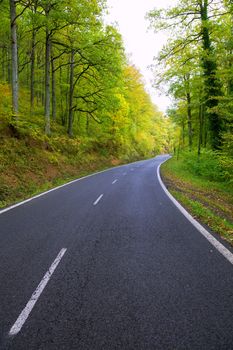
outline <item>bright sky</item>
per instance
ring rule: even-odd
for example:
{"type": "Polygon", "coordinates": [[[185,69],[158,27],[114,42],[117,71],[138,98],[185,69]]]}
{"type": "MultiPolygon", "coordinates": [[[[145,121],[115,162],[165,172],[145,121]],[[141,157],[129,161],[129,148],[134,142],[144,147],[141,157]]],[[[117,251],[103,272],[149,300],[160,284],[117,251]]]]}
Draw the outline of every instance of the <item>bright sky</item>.
{"type": "Polygon", "coordinates": [[[127,54],[130,54],[131,60],[140,70],[145,79],[147,89],[149,92],[154,103],[158,106],[161,111],[165,111],[170,102],[169,98],[152,88],[153,74],[148,67],[153,63],[153,57],[156,56],[166,41],[166,34],[154,34],[152,30],[148,31],[149,22],[145,18],[146,13],[154,8],[167,7],[173,5],[177,1],[171,0],[106,0],[109,8],[108,22],[113,23],[117,21],[119,30],[123,37],[127,54]]]}

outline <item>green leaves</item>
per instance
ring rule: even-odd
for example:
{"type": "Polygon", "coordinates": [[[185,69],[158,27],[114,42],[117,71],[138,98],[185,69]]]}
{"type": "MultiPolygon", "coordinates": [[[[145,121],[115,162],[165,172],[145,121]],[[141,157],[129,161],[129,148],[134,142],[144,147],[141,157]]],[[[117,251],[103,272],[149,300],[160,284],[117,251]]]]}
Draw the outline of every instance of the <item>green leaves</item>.
{"type": "MultiPolygon", "coordinates": [[[[29,1],[17,0],[17,25],[18,37],[20,96],[19,102],[21,119],[18,125],[23,138],[30,129],[29,117],[31,112],[31,123],[39,126],[39,133],[43,127],[43,112],[45,115],[47,136],[51,141],[58,127],[64,133],[68,131],[71,141],[79,137],[94,145],[98,145],[98,150],[107,154],[121,155],[130,159],[132,154],[136,157],[144,157],[151,156],[169,146],[166,140],[168,123],[153,104],[145,90],[140,73],[134,66],[128,66],[121,36],[115,27],[104,24],[103,17],[106,7],[106,0],[37,0],[29,1]]],[[[4,9],[0,26],[0,60],[4,60],[0,68],[0,78],[5,82],[10,79],[11,73],[9,66],[11,58],[9,54],[10,40],[9,2],[4,0],[0,5],[4,9]]],[[[9,103],[10,95],[0,103],[0,111],[7,113],[10,109],[9,103]]]]}
{"type": "Polygon", "coordinates": [[[172,113],[172,117],[180,127],[180,135],[177,141],[178,147],[186,147],[188,137],[192,137],[199,151],[203,147],[210,147],[214,149],[219,149],[223,146],[221,137],[227,132],[232,132],[232,98],[233,94],[232,43],[233,34],[232,17],[232,1],[220,2],[216,0],[209,1],[203,0],[180,0],[174,7],[161,10],[155,9],[148,14],[151,26],[157,30],[166,30],[170,37],[156,61],[155,72],[155,85],[166,89],[174,99],[174,107],[176,111],[172,113]],[[185,78],[189,74],[188,84],[185,78]]]}

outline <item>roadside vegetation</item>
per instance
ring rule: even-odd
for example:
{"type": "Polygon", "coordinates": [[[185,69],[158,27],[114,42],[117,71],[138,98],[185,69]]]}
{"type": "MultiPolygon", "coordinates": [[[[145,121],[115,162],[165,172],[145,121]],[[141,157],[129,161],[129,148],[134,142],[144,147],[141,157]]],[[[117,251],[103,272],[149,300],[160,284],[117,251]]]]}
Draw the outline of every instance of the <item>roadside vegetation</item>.
{"type": "Polygon", "coordinates": [[[221,157],[210,151],[205,151],[200,158],[194,153],[186,152],[182,153],[178,159],[175,154],[172,158],[162,165],[161,170],[162,179],[171,193],[196,219],[205,224],[214,232],[218,233],[225,239],[233,245],[233,182],[229,181],[228,168],[224,168],[221,157]]]}
{"type": "Polygon", "coordinates": [[[173,158],[162,166],[162,176],[169,189],[178,200],[196,217],[233,244],[233,121],[233,33],[232,29],[233,9],[233,0],[178,0],[174,6],[167,9],[154,8],[148,15],[152,29],[156,32],[164,30],[171,36],[155,60],[154,68],[155,74],[155,86],[166,91],[172,98],[173,104],[167,113],[174,124],[174,137],[173,158]]]}
{"type": "Polygon", "coordinates": [[[71,138],[64,131],[64,127],[54,122],[50,123],[53,131],[52,135],[46,135],[44,132],[44,120],[42,116],[34,116],[32,120],[30,114],[19,120],[13,120],[10,115],[1,113],[0,136],[0,208],[4,207],[56,186],[85,175],[107,168],[133,161],[153,156],[161,152],[168,147],[165,125],[162,129],[163,121],[163,117],[159,116],[160,133],[163,131],[165,137],[164,142],[159,143],[161,148],[152,147],[145,151],[145,140],[132,143],[127,141],[127,150],[125,145],[117,143],[114,139],[109,138],[105,140],[98,137],[98,131],[92,135],[78,134],[71,138]]]}

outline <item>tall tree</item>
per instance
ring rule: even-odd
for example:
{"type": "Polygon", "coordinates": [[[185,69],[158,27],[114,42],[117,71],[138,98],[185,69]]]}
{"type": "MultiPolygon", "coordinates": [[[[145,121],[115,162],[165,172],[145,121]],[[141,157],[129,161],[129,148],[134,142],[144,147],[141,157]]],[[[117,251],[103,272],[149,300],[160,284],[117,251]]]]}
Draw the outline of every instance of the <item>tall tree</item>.
{"type": "Polygon", "coordinates": [[[214,25],[213,20],[218,17],[221,6],[217,0],[207,1],[209,0],[179,0],[175,7],[165,10],[155,10],[150,12],[149,17],[153,26],[156,30],[165,29],[173,30],[173,38],[167,46],[163,54],[163,57],[165,61],[172,56],[180,57],[182,63],[185,49],[195,47],[195,51],[201,63],[201,67],[203,78],[205,96],[204,101],[206,107],[205,112],[208,118],[209,126],[210,142],[212,149],[218,149],[221,145],[222,122],[219,110],[219,101],[222,93],[220,81],[217,74],[218,67],[213,42],[213,30],[210,31],[214,25]]]}
{"type": "Polygon", "coordinates": [[[12,106],[13,114],[15,117],[18,113],[18,49],[17,34],[16,9],[16,5],[17,1],[15,0],[10,0],[10,16],[11,36],[11,51],[12,71],[12,106]]]}
{"type": "Polygon", "coordinates": [[[210,127],[211,135],[211,143],[213,149],[219,149],[221,145],[221,139],[222,125],[221,118],[218,111],[219,98],[221,95],[221,85],[220,81],[217,77],[217,64],[215,54],[214,54],[210,36],[210,27],[208,10],[209,0],[198,0],[199,4],[201,20],[201,30],[203,49],[202,60],[205,86],[206,104],[210,127]]]}

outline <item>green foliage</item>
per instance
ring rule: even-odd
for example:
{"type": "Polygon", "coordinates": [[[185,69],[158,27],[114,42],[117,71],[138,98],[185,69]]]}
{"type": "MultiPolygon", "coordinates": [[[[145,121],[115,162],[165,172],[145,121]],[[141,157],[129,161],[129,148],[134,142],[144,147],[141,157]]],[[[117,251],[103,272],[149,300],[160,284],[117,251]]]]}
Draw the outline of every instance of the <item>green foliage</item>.
{"type": "MultiPolygon", "coordinates": [[[[170,144],[166,140],[168,123],[152,103],[144,87],[141,76],[136,68],[128,65],[124,50],[121,36],[116,28],[104,24],[102,18],[105,8],[105,0],[82,0],[78,1],[62,0],[43,0],[28,2],[20,0],[16,2],[19,58],[19,84],[20,88],[19,103],[19,114],[17,119],[9,117],[9,128],[14,137],[27,140],[32,136],[34,141],[56,151],[68,153],[72,155],[87,152],[97,152],[114,156],[141,157],[148,157],[169,148],[170,144]],[[55,138],[48,139],[43,133],[45,122],[43,115],[45,104],[45,97],[50,91],[50,132],[55,138]],[[45,46],[49,39],[50,47],[50,76],[52,84],[49,88],[45,89],[45,46]],[[61,133],[68,132],[72,137],[70,141],[60,138],[61,133]],[[56,133],[59,133],[60,144],[56,145],[56,133]]],[[[0,33],[4,34],[0,39],[3,49],[0,53],[0,59],[3,59],[0,71],[0,94],[5,97],[0,101],[0,113],[4,116],[10,116],[11,110],[11,92],[8,84],[11,79],[10,34],[9,3],[5,0],[0,5],[3,15],[3,20],[0,24],[0,33]]],[[[46,113],[46,126],[48,117],[46,113]]]]}
{"type": "Polygon", "coordinates": [[[121,35],[115,27],[105,25],[103,19],[106,4],[105,0],[49,0],[27,1],[19,0],[15,2],[17,15],[15,19],[17,31],[19,86],[19,112],[12,116],[12,72],[11,33],[9,1],[3,0],[0,4],[1,15],[0,30],[0,151],[0,205],[4,205],[50,187],[55,184],[88,172],[125,161],[129,161],[153,156],[164,151],[168,152],[172,145],[172,128],[168,118],[164,117],[152,103],[143,83],[141,75],[135,67],[128,64],[124,51],[121,35]]]}
{"type": "Polygon", "coordinates": [[[182,153],[179,159],[173,157],[163,164],[161,168],[162,177],[169,190],[182,205],[196,218],[210,227],[214,231],[220,234],[233,245],[233,219],[232,215],[233,211],[233,184],[223,180],[219,171],[222,172],[220,168],[224,169],[220,163],[221,159],[216,152],[211,151],[205,153],[201,159],[202,165],[197,165],[198,161],[194,154],[188,152],[182,153]],[[216,170],[207,168],[209,166],[217,166],[216,170]]]}
{"type": "Polygon", "coordinates": [[[233,183],[233,158],[228,155],[221,153],[223,152],[218,152],[206,149],[203,149],[200,156],[193,152],[184,151],[180,154],[179,158],[183,168],[188,172],[194,176],[197,176],[201,178],[205,179],[209,181],[226,182],[233,183]]]}
{"type": "Polygon", "coordinates": [[[222,168],[223,174],[224,179],[225,179],[230,182],[233,183],[233,157],[229,157],[229,156],[225,154],[221,154],[219,158],[219,161],[222,168]]]}
{"type": "Polygon", "coordinates": [[[224,175],[223,168],[220,161],[221,159],[217,152],[210,150],[204,149],[199,157],[197,154],[192,152],[183,152],[181,156],[182,161],[184,168],[195,176],[199,176],[206,179],[210,181],[222,181],[226,180],[224,175]]]}
{"type": "Polygon", "coordinates": [[[232,136],[233,115],[232,110],[233,93],[232,56],[233,50],[232,1],[219,2],[218,0],[209,1],[199,0],[180,0],[170,8],[164,9],[154,9],[148,15],[152,28],[156,31],[165,30],[170,34],[170,38],[156,59],[155,74],[155,84],[160,87],[165,88],[173,98],[174,103],[168,114],[176,126],[174,148],[179,154],[185,150],[196,151],[196,155],[192,153],[185,157],[189,168],[192,173],[210,179],[215,179],[223,181],[232,181],[232,151],[233,147],[232,136]],[[219,152],[210,152],[210,148],[219,152]]]}

